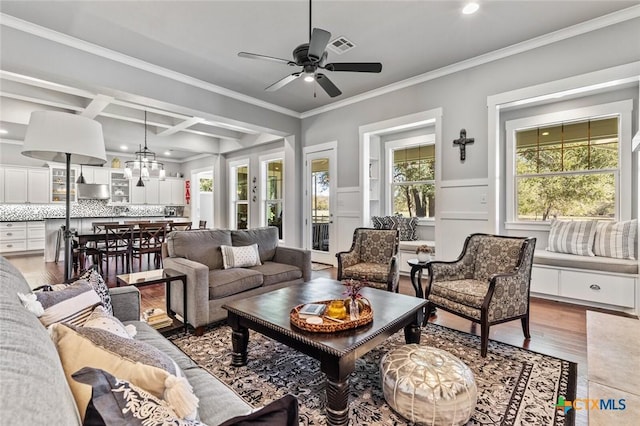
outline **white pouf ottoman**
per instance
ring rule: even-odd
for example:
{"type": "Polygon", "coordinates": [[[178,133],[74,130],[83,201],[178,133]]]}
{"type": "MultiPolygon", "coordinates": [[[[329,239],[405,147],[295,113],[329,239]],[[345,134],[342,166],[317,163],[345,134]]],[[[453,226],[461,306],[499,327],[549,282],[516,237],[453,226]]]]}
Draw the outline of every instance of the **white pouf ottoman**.
{"type": "Polygon", "coordinates": [[[397,412],[410,421],[430,425],[464,425],[473,413],[476,405],[477,389],[472,371],[458,358],[443,350],[416,344],[408,344],[393,350],[383,356],[380,363],[380,371],[384,396],[388,404],[397,412]]]}

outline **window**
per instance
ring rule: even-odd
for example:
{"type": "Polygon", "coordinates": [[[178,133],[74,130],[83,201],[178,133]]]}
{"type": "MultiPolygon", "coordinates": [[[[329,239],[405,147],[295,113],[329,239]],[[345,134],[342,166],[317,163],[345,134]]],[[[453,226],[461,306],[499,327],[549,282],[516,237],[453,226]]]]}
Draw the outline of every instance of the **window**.
{"type": "Polygon", "coordinates": [[[560,113],[572,118],[558,122],[544,121],[554,118],[554,114],[507,122],[508,165],[509,177],[507,193],[510,197],[508,208],[509,220],[517,222],[542,222],[555,218],[585,220],[589,219],[616,220],[621,216],[621,194],[630,194],[630,185],[623,182],[623,143],[621,138],[622,114],[616,113],[586,115],[590,112],[609,111],[613,109],[602,106],[560,113]],[[528,122],[537,122],[535,126],[524,126],[528,122]]]}
{"type": "Polygon", "coordinates": [[[406,217],[435,218],[435,167],[436,163],[435,148],[435,138],[433,134],[423,137],[412,138],[387,143],[387,157],[389,161],[388,170],[389,191],[387,196],[390,201],[388,204],[391,214],[399,214],[406,217]]]}
{"type": "Polygon", "coordinates": [[[248,162],[244,162],[240,161],[231,163],[230,172],[231,180],[230,184],[231,202],[231,227],[237,229],[247,229],[249,217],[249,167],[248,162]]]}
{"type": "Polygon", "coordinates": [[[264,187],[263,196],[263,223],[269,226],[277,226],[279,234],[279,239],[283,239],[282,231],[282,227],[284,190],[283,186],[284,180],[284,162],[282,158],[267,160],[262,162],[264,187]]]}

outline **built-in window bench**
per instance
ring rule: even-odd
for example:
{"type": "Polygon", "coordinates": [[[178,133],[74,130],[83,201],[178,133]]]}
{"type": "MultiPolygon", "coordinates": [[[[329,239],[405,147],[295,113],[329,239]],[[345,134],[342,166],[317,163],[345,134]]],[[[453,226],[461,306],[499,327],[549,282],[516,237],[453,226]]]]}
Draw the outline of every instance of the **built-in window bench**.
{"type": "Polygon", "coordinates": [[[416,248],[421,245],[427,245],[435,249],[435,241],[425,240],[418,240],[414,241],[399,241],[398,255],[399,263],[399,272],[405,274],[409,274],[411,269],[407,262],[409,259],[413,259],[417,258],[416,248]]]}
{"type": "Polygon", "coordinates": [[[638,260],[627,260],[598,256],[584,256],[551,252],[544,250],[536,250],[534,257],[531,284],[531,295],[535,296],[624,312],[637,316],[640,311],[639,265],[638,260]]]}

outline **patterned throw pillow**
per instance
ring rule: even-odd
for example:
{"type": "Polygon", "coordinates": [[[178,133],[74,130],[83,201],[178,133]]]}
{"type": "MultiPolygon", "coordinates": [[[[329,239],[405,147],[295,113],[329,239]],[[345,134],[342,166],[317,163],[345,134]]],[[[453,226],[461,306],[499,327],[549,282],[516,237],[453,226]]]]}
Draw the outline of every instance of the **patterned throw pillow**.
{"type": "Polygon", "coordinates": [[[596,221],[569,221],[553,220],[551,223],[547,251],[572,254],[587,256],[594,256],[593,247],[596,229],[596,221]]]}
{"type": "Polygon", "coordinates": [[[70,327],[64,324],[55,324],[52,328],[51,336],[56,346],[62,365],[81,417],[84,418],[88,403],[91,399],[91,387],[71,380],[72,374],[86,366],[103,369],[116,376],[129,381],[157,397],[165,400],[181,418],[195,418],[199,399],[194,394],[191,386],[183,375],[173,360],[161,351],[150,344],[143,341],[121,337],[104,330],[87,327],[70,327]]]}
{"type": "Polygon", "coordinates": [[[413,217],[407,218],[400,216],[389,216],[395,225],[392,229],[399,229],[399,239],[402,241],[414,241],[418,239],[416,233],[416,229],[418,221],[417,217],[413,217]]]}
{"type": "Polygon", "coordinates": [[[78,281],[87,281],[91,285],[102,301],[102,304],[106,310],[110,315],[113,315],[113,311],[110,293],[108,287],[105,282],[102,276],[94,269],[88,270],[78,278],[78,281]]]}
{"type": "Polygon", "coordinates": [[[37,301],[41,303],[45,311],[39,318],[42,324],[47,327],[54,323],[63,322],[79,326],[83,325],[91,314],[94,308],[101,303],[101,299],[91,286],[85,281],[77,281],[79,282],[66,286],[61,290],[57,291],[35,292],[37,301]]]}
{"type": "Polygon", "coordinates": [[[87,405],[84,424],[97,425],[137,425],[141,426],[150,425],[195,426],[207,426],[196,420],[186,420],[179,417],[167,402],[156,397],[142,388],[134,385],[128,381],[119,379],[101,369],[88,367],[83,367],[72,374],[72,378],[78,382],[91,387],[91,398],[87,405]]]}
{"type": "Polygon", "coordinates": [[[223,263],[224,269],[256,266],[261,265],[259,253],[257,244],[253,244],[246,246],[228,246],[222,245],[221,248],[223,259],[223,263]]]}
{"type": "Polygon", "coordinates": [[[103,306],[99,305],[93,311],[84,324],[83,327],[89,327],[101,329],[117,335],[124,338],[132,338],[137,332],[135,326],[131,325],[126,326],[114,316],[108,314],[103,306]]]}
{"type": "Polygon", "coordinates": [[[396,229],[396,224],[390,216],[373,216],[372,219],[372,223],[374,228],[377,229],[396,229]]]}
{"type": "Polygon", "coordinates": [[[596,229],[594,247],[594,254],[597,256],[602,256],[632,260],[638,260],[637,248],[638,244],[638,219],[620,222],[597,222],[596,229]]]}

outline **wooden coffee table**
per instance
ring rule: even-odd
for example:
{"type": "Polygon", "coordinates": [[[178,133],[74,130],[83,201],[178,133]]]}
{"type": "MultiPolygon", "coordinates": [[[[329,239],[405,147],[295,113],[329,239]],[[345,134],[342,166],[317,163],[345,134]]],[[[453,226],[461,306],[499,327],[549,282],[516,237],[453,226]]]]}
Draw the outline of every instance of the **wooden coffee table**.
{"type": "Polygon", "coordinates": [[[349,374],[355,370],[355,361],[404,327],[405,339],[407,343],[420,343],[420,326],[419,315],[428,301],[418,298],[365,287],[360,293],[371,302],[374,319],[370,324],[354,329],[331,333],[315,333],[302,330],[291,324],[289,315],[292,308],[300,304],[316,301],[345,298],[342,294],[345,288],[340,282],[326,279],[316,279],[310,282],[292,286],[244,299],[227,303],[223,306],[228,312],[228,322],[232,329],[232,366],[246,366],[249,329],[256,331],[320,361],[321,371],[326,374],[327,412],[327,424],[332,425],[348,425],[348,408],[349,374]]]}

